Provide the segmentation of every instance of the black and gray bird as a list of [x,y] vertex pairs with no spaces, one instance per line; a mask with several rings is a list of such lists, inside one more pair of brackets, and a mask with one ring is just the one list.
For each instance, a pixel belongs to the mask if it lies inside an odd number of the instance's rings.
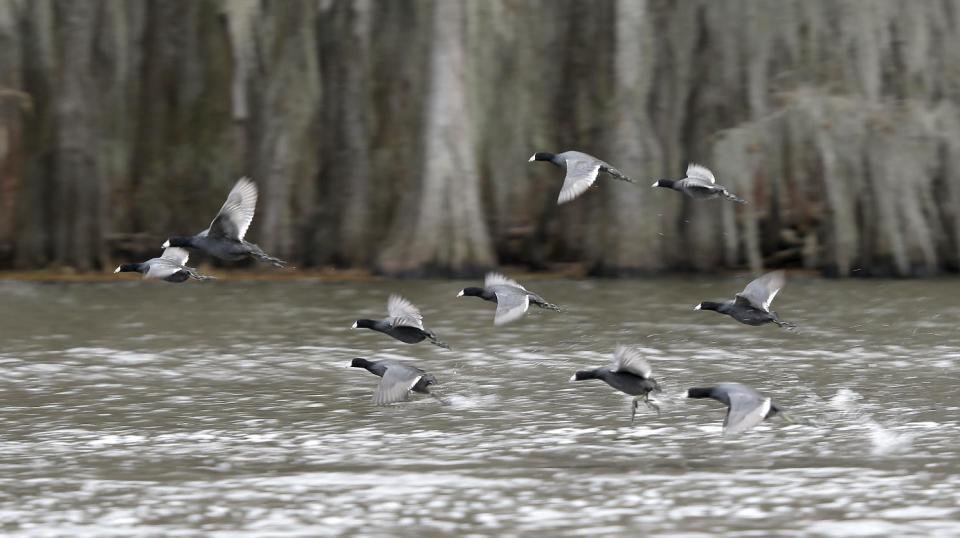
[[577,371],[570,379],[571,382],[576,381],[595,379],[600,379],[615,389],[630,395],[634,396],[631,417],[631,423],[633,423],[639,402],[642,401],[645,405],[659,413],[659,407],[650,401],[649,394],[653,392],[660,392],[661,390],[656,380],[651,377],[652,372],[651,368],[638,351],[624,346],[618,346],[615,351],[613,363],[608,367]]
[[220,210],[207,229],[195,235],[172,237],[164,243],[163,247],[184,247],[202,250],[215,257],[230,261],[236,261],[251,258],[270,263],[277,267],[285,267],[287,262],[268,255],[256,244],[246,241],[244,237],[253,219],[258,196],[256,184],[245,176],[237,181]]
[[569,202],[583,193],[595,182],[600,172],[604,172],[617,179],[628,182],[633,183],[632,179],[607,163],[588,154],[577,151],[567,151],[557,154],[542,152],[535,153],[528,161],[546,161],[566,170],[564,182],[558,198],[558,204]]
[[387,306],[388,316],[382,320],[360,319],[354,322],[351,328],[366,328],[386,334],[405,343],[413,344],[428,339],[435,345],[446,349],[450,349],[448,345],[437,339],[435,334],[424,327],[422,315],[417,307],[399,295],[390,295]]
[[167,247],[160,257],[150,259],[141,263],[130,263],[122,264],[115,269],[114,273],[129,272],[136,272],[141,273],[143,279],[157,279],[175,283],[183,282],[191,278],[198,280],[213,280],[214,277],[199,274],[195,269],[186,266],[190,254],[185,249],[174,247]]
[[688,389],[688,398],[708,398],[716,400],[726,405],[728,409],[723,425],[723,434],[736,434],[741,433],[759,424],[766,419],[782,413],[782,409],[777,406],[770,397],[765,397],[754,389],[738,383],[721,383],[711,387],[695,388]]
[[517,282],[498,273],[489,273],[485,276],[484,287],[468,287],[460,290],[457,297],[470,296],[475,296],[497,304],[494,321],[494,325],[502,325],[517,320],[526,313],[531,303],[541,308],[557,311],[562,310],[558,306],[547,302],[540,296],[528,290]]
[[694,310],[711,310],[728,315],[741,323],[756,326],[772,322],[781,327],[790,328],[796,327],[791,323],[781,321],[775,311],[770,310],[771,303],[785,283],[785,276],[783,271],[775,271],[761,276],[749,283],[742,292],[736,294],[734,299],[721,302],[702,302],[696,306]]
[[716,184],[714,173],[700,164],[689,163],[686,172],[686,177],[676,180],[661,179],[652,184],[652,187],[669,188],[681,192],[694,199],[711,199],[721,197],[743,204],[747,202],[729,192],[725,187]]
[[363,368],[375,375],[382,378],[373,397],[373,404],[380,406],[405,401],[410,391],[431,395],[444,403],[440,398],[430,392],[429,386],[437,384],[436,378],[423,370],[397,360],[369,360],[362,358],[353,358],[350,367]]

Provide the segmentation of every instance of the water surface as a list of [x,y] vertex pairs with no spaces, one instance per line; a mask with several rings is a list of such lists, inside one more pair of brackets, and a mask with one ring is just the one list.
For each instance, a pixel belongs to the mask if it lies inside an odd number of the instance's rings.
[[[364,283],[258,282],[171,285],[127,281],[109,284],[35,284],[0,281],[0,454],[0,533],[6,536],[550,536],[960,536],[960,401],[957,368],[960,357],[960,281],[833,281],[793,279],[777,298],[775,309],[799,330],[744,326],[716,313],[691,310],[700,300],[723,299],[742,287],[746,277],[620,281],[527,280],[528,287],[568,309],[562,313],[533,309],[525,319],[503,328],[492,326],[493,304],[454,295],[468,282],[414,281]],[[617,343],[636,345],[645,351],[663,388],[660,417],[641,408],[635,425],[630,425],[630,399],[599,382],[568,383],[574,369],[606,365]],[[721,436],[723,409],[717,402],[684,400],[685,388],[723,381],[742,381],[776,398],[800,423],[773,420],[737,438]],[[369,403],[378,378],[347,365],[354,356],[409,359],[436,375],[450,406],[419,396],[407,403],[378,409]],[[407,346],[378,333],[348,329],[356,317],[381,317],[390,292],[400,292],[422,307],[427,325],[454,348],[448,352],[425,343]]]

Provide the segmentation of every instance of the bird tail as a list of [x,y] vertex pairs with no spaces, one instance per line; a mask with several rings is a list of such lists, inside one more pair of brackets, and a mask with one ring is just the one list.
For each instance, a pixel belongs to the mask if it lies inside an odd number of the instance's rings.
[[605,169],[606,172],[616,179],[632,183],[636,183],[632,179],[617,169],[608,165]]
[[251,255],[263,262],[272,264],[274,267],[283,268],[287,267],[288,263],[285,261],[267,254],[258,246],[254,245],[251,251]]
[[735,195],[724,189],[722,192],[722,196],[726,199],[733,201],[740,204],[747,204],[746,200],[743,199]]

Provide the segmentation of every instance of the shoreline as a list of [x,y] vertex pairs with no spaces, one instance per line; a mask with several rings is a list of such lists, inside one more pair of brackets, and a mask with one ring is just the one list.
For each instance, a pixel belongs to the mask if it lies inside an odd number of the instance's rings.
[[[392,276],[379,274],[367,269],[310,268],[306,269],[227,269],[200,265],[197,269],[203,274],[215,277],[218,281],[237,282],[250,282],[263,281],[286,282],[308,281],[319,282],[368,282],[398,280],[473,280],[482,279],[482,275],[455,277],[440,275],[406,276]],[[533,271],[523,266],[503,266],[493,270],[518,280],[553,280],[560,279],[583,280],[621,280],[685,278],[735,277],[752,274],[748,268],[718,270],[713,272],[675,271],[671,272],[627,274],[620,276],[589,275],[583,266],[576,264],[566,264],[557,266],[545,271]],[[143,280],[138,276],[127,274],[118,275],[110,271],[79,272],[69,269],[50,269],[28,270],[0,270],[0,282],[11,281],[46,283],[84,283],[131,282]],[[958,275],[949,273],[920,278],[886,277],[849,277],[850,280],[954,280]],[[819,270],[798,269],[787,269],[789,275],[802,277],[843,280],[823,275]]]

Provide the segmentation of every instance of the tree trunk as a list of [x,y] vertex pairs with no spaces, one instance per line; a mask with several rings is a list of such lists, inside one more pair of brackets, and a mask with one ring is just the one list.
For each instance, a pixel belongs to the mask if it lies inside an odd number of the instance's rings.
[[651,35],[654,27],[651,23],[648,3],[644,0],[618,0],[615,7],[614,98],[616,104],[611,111],[609,138],[612,164],[637,182],[631,185],[602,177],[606,210],[600,218],[592,221],[596,238],[591,243],[591,271],[600,274],[627,274],[653,271],[664,268],[662,257],[658,255],[660,248],[657,223],[659,193],[650,190],[648,178],[663,168],[661,151],[651,128],[645,107],[650,95],[654,63]]
[[99,138],[98,119],[98,98],[93,76],[93,53],[97,13],[100,3],[63,1],[57,5],[60,18],[59,29],[62,40],[61,59],[62,73],[59,86],[57,113],[57,223],[56,259],[60,264],[86,270],[99,266],[104,257],[102,236],[104,225],[103,182],[100,171],[97,142]]
[[370,263],[373,250],[378,246],[372,233],[371,213],[373,204],[371,178],[370,126],[373,121],[369,81],[371,77],[370,42],[374,6],[371,0],[340,0],[332,7],[330,15],[333,25],[338,31],[326,36],[325,53],[330,55],[330,76],[324,79],[330,82],[324,95],[326,124],[325,154],[330,155],[324,171],[335,191],[326,193],[330,198],[338,201],[338,234],[333,238],[340,251],[335,257],[339,263],[349,266],[363,266]]
[[257,239],[267,251],[282,258],[290,258],[294,255],[296,203],[294,193],[301,184],[312,180],[316,173],[316,153],[311,142],[320,102],[320,73],[313,47],[316,43],[316,14],[312,2],[271,3],[268,10],[263,13],[258,38],[260,53],[259,71],[266,81],[258,98],[258,112],[254,138],[257,151],[255,165],[256,177],[261,179],[260,231]]
[[461,2],[438,1],[433,6],[432,43],[422,157],[423,167],[420,181],[405,193],[392,227],[394,231],[387,249],[379,259],[379,270],[389,274],[421,274],[429,272],[464,275],[491,267],[495,260],[483,215],[468,94],[468,65],[467,44],[463,41],[466,5]]
[[0,6],[0,262],[7,262],[11,257],[14,250],[16,229],[16,209],[20,203],[21,191],[24,177],[23,148],[22,133],[23,129],[22,116],[30,111],[32,104],[29,95],[22,91],[21,68],[21,60],[22,54],[18,30],[21,14],[13,2],[2,2]]

